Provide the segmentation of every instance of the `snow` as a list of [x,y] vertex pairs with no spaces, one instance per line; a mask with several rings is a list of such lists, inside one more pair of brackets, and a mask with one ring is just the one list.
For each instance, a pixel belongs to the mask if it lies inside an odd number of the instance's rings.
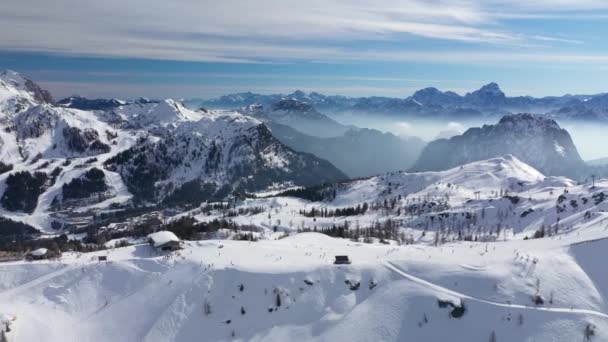
[[43,256],[47,254],[48,250],[45,248],[40,248],[30,252],[31,255],[34,256]]
[[[19,318],[13,323],[18,341],[189,341],[193,340],[302,341],[350,340],[355,341],[445,341],[455,336],[464,341],[486,341],[494,330],[498,341],[581,341],[586,324],[595,324],[597,341],[608,339],[608,319],[602,285],[588,280],[587,266],[569,252],[571,248],[584,249],[596,242],[578,243],[589,238],[608,237],[608,233],[590,228],[581,236],[570,235],[557,239],[498,242],[490,245],[487,253],[485,243],[455,243],[437,247],[422,245],[397,246],[364,244],[313,233],[302,233],[278,240],[252,242],[217,240],[185,242],[183,251],[167,256],[159,255],[146,244],[87,254],[65,253],[60,261],[13,262],[0,265],[0,312],[9,312]],[[462,319],[450,318],[448,309],[437,307],[438,299],[456,303],[464,300],[466,311]],[[531,301],[538,278],[545,304],[538,306]],[[334,255],[349,255],[352,265],[332,265]],[[22,271],[36,265],[38,271],[33,275]],[[107,255],[109,262],[97,262],[97,255]],[[352,284],[361,283],[357,290],[350,289],[347,280]],[[206,302],[210,307],[210,314],[203,313]],[[277,292],[282,306],[276,306]]]
[[554,145],[555,151],[563,157],[565,157],[565,153],[566,149],[556,141],[554,141]]
[[193,121],[199,121],[202,117],[202,113],[198,111],[194,111],[187,108],[181,103],[171,99],[167,99],[159,102],[146,102],[142,103],[138,102],[124,105],[117,108],[114,112],[131,123],[143,127],[150,128],[154,126],[166,127],[175,125],[182,122]]
[[[257,214],[238,216],[230,219],[242,225],[254,225],[265,231],[270,231],[276,226],[278,230],[295,232],[299,228],[328,228],[348,222],[352,228],[356,225],[365,228],[390,219],[399,224],[406,234],[411,234],[415,240],[428,240],[431,234],[423,235],[424,230],[443,230],[448,225],[436,218],[443,214],[457,215],[450,225],[467,231],[474,235],[482,231],[493,230],[499,224],[503,227],[500,239],[521,239],[532,234],[543,226],[554,227],[559,216],[561,229],[575,229],[578,224],[584,222],[585,211],[598,212],[607,209],[605,203],[594,204],[590,199],[592,195],[608,190],[608,183],[599,180],[592,192],[585,184],[578,185],[572,180],[561,177],[546,177],[536,170],[511,155],[468,164],[444,171],[415,173],[395,172],[366,179],[351,181],[336,186],[336,195],[334,199],[321,202],[314,202],[292,197],[273,197],[248,199],[237,204],[237,209],[262,208]],[[362,215],[335,217],[305,217],[300,211],[309,211],[313,208],[332,210],[377,203],[381,206],[385,200],[389,202],[395,200],[395,208],[369,211]],[[415,215],[396,210],[431,202],[444,203],[445,209],[433,209]],[[222,217],[221,212],[202,213],[196,209],[177,216],[191,215],[200,221],[211,221]],[[555,208],[557,200],[566,191],[570,192],[566,195],[568,207],[561,213],[557,213]],[[570,197],[580,204],[576,209],[569,206]],[[465,217],[475,214],[474,223]],[[518,204],[513,204],[508,198],[517,198]],[[271,191],[262,194],[276,194]]]
[[154,247],[158,247],[163,245],[169,242],[179,242],[180,240],[173,232],[167,231],[158,231],[160,232],[153,233],[148,235],[147,237],[151,240],[153,241],[153,245]]

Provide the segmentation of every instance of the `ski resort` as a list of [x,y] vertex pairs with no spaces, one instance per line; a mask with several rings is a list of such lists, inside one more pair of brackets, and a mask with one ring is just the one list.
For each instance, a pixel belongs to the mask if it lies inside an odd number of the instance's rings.
[[0,6],[0,342],[330,342],[608,342],[608,159],[607,28],[608,0],[366,0],[244,1],[178,0],[80,1],[3,0]]

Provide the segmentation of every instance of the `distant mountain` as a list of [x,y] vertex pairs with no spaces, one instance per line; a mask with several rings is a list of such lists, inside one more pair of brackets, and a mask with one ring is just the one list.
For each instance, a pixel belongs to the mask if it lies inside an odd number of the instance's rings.
[[329,114],[341,114],[350,113],[370,115],[381,115],[401,117],[459,119],[489,117],[501,117],[508,114],[526,112],[541,114],[548,114],[557,119],[586,120],[595,120],[608,121],[608,94],[590,95],[570,95],[536,98],[529,96],[508,97],[496,82],[492,82],[463,96],[451,91],[444,91],[431,87],[416,91],[412,96],[405,98],[328,96],[314,92],[308,93],[297,91],[287,95],[278,94],[266,95],[251,93],[242,93],[232,94],[209,100],[192,99],[185,102],[191,109],[200,107],[232,109],[249,106],[253,104],[260,104],[266,107],[286,97],[309,104],[321,112]]
[[57,105],[65,107],[91,111],[96,110],[104,111],[112,109],[120,106],[126,104],[126,102],[121,100],[113,99],[88,99],[83,97],[77,96],[73,96],[57,101]]
[[371,129],[350,129],[340,136],[324,138],[315,137],[304,134],[288,126],[271,122],[270,127],[274,136],[284,144],[298,151],[310,153],[327,160],[351,177],[361,177],[375,175],[391,171],[405,170],[412,166],[418,157],[426,143],[417,138],[401,138],[389,133],[384,133]]
[[416,91],[410,98],[422,104],[431,105],[443,104],[441,105],[458,105],[462,104],[463,100],[461,96],[454,92],[449,91],[443,92],[433,87],[429,87]]
[[504,116],[496,125],[485,125],[479,128],[471,128],[461,135],[446,139],[435,140],[427,145],[412,170],[417,171],[433,171],[444,170],[474,161],[483,160],[499,156],[512,155],[547,175],[568,176],[574,178],[584,176],[586,166],[579,155],[568,132],[560,127],[553,119],[542,116],[526,114]]
[[558,118],[582,121],[587,121],[591,122],[596,121],[601,121],[605,122],[608,121],[608,94],[596,95],[585,100],[572,100],[558,109],[550,111],[549,114],[554,117]]
[[601,158],[592,160],[588,160],[585,162],[589,165],[594,166],[608,166],[608,157],[604,157],[606,158]]
[[303,133],[308,135],[320,137],[330,137],[342,135],[348,128],[316,110],[311,104],[294,98],[283,98],[278,101],[265,106],[261,104],[255,104],[239,109],[240,113],[257,118],[263,121],[276,123],[290,126]]
[[506,104],[507,100],[506,96],[499,87],[497,83],[492,82],[480,88],[480,89],[465,95],[463,103],[469,106],[478,108],[479,107],[501,108]]

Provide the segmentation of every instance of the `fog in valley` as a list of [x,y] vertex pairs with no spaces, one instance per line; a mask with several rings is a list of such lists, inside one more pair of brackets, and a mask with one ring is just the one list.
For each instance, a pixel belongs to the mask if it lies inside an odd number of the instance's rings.
[[[448,119],[439,119],[427,120],[415,118],[400,118],[396,116],[382,116],[375,113],[370,115],[352,114],[339,114],[325,113],[342,124],[356,126],[362,128],[371,128],[390,133],[403,137],[417,137],[427,142],[441,138],[447,138],[463,133],[470,128],[494,124],[501,120],[499,116],[493,117],[458,120]],[[576,121],[556,120],[559,125],[568,131],[583,160],[590,161],[608,157],[604,143],[607,139],[608,125],[596,122],[590,123]]]

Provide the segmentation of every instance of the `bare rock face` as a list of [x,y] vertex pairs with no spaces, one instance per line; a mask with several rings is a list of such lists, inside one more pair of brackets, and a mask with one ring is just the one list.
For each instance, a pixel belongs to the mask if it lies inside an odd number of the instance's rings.
[[54,100],[50,92],[42,88],[32,81],[26,78],[25,83],[25,87],[33,96],[35,100],[42,103],[53,104]]

